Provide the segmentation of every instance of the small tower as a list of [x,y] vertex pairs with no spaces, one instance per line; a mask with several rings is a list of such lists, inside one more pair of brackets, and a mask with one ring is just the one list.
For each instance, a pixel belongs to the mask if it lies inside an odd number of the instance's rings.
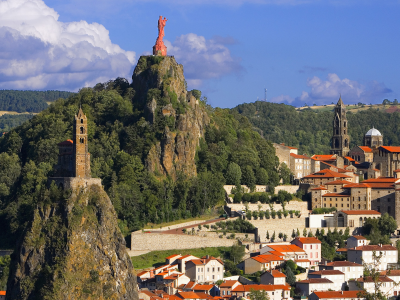
[[73,142],[74,146],[73,156],[74,158],[74,172],[73,176],[80,178],[91,178],[90,167],[90,155],[88,151],[87,126],[87,117],[83,112],[81,107],[78,113],[75,117],[74,126]]
[[376,129],[374,127],[371,129],[365,134],[364,139],[364,146],[367,146],[371,148],[377,148],[383,145],[383,137],[381,133]]
[[333,127],[332,146],[329,154],[336,154],[343,157],[348,155],[349,150],[350,151],[349,147],[350,139],[348,133],[348,124],[346,116],[346,111],[343,103],[341,97],[340,97],[338,102],[335,108],[334,114]]

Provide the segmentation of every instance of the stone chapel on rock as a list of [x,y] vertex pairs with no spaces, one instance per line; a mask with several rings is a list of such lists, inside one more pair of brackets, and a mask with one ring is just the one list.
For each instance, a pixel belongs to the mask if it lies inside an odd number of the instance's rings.
[[85,187],[92,184],[97,184],[101,186],[101,179],[97,178],[91,178],[90,161],[90,154],[88,151],[88,125],[87,118],[81,107],[75,117],[73,131],[73,140],[67,140],[58,144],[59,150],[58,162],[55,168],[55,176],[48,180],[56,182],[57,185],[66,189],[70,188]]

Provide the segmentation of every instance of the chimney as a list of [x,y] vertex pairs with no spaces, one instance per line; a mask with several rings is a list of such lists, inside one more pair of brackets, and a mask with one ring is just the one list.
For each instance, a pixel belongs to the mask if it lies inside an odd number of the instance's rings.
[[325,260],[324,263],[325,266],[327,266],[327,260]]
[[342,296],[343,294],[343,289],[341,292]]
[[209,259],[209,255],[206,255],[206,259]]

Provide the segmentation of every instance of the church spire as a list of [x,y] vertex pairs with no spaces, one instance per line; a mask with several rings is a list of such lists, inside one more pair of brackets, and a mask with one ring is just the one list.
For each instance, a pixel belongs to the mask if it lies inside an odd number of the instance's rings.
[[335,108],[334,113],[333,127],[332,146],[330,152],[332,154],[336,154],[340,156],[346,156],[350,150],[349,145],[350,139],[348,133],[348,124],[346,116],[346,111],[340,94],[340,97]]

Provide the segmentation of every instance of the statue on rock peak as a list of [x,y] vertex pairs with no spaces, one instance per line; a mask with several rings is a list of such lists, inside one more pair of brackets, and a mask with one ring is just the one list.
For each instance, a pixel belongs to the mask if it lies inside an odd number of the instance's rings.
[[164,17],[160,16],[158,22],[158,35],[155,46],[153,46],[153,55],[167,56],[167,48],[164,44],[163,42],[164,32],[164,28],[168,20]]

